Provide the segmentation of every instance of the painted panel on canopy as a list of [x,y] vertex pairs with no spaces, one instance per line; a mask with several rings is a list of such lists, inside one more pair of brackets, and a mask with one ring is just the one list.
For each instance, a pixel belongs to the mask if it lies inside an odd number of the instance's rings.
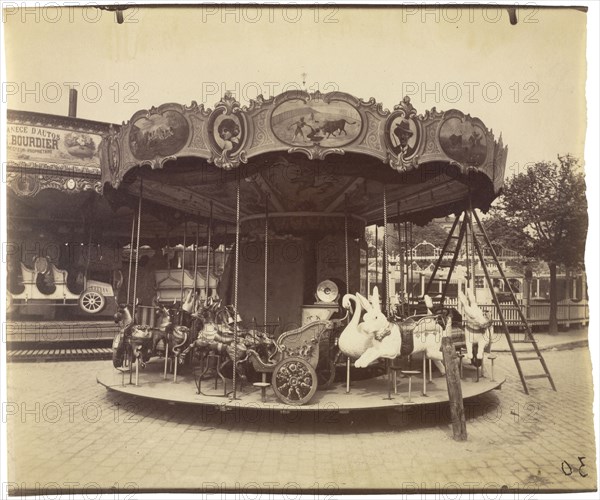
[[480,166],[486,161],[488,147],[487,146],[486,131],[479,124],[475,123],[469,116],[461,117],[454,116],[445,120],[441,125],[439,134],[440,144],[445,153],[451,158],[467,166]]
[[283,142],[292,146],[303,146],[318,144],[324,147],[340,147],[350,144],[359,136],[362,125],[362,119],[359,113],[347,102],[335,100],[328,102],[316,99],[307,102],[302,99],[291,99],[283,102],[276,107],[271,116],[271,127],[276,137]]
[[173,155],[183,148],[188,140],[190,128],[188,122],[182,114],[173,110],[168,110],[161,113],[151,114],[150,116],[138,118],[131,126],[131,130],[129,136],[129,144],[133,155],[140,160],[150,160],[156,157]]
[[354,177],[342,175],[332,172],[332,169],[325,168],[317,163],[301,158],[290,160],[285,156],[281,156],[272,166],[258,174],[267,185],[266,189],[270,191],[272,197],[276,198],[287,211],[324,211],[339,197],[343,195],[350,185],[356,181]]

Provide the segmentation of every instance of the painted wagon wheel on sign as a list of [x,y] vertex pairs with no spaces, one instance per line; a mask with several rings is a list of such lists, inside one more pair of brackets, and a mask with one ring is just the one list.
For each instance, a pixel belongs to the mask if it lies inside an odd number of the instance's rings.
[[296,357],[288,357],[283,360],[275,367],[272,377],[272,386],[275,393],[280,400],[286,404],[293,405],[302,405],[311,400],[317,390],[318,380],[318,376],[314,369],[307,361],[302,358]]

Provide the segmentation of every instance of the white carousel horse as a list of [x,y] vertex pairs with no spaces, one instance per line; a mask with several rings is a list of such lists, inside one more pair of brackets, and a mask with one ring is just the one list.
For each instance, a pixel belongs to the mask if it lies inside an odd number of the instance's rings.
[[[358,301],[366,311],[362,324],[357,322],[360,315],[356,311],[351,322],[342,334],[347,334],[343,343],[340,335],[339,346],[341,351],[349,356],[358,358],[354,366],[358,368],[363,368],[379,358],[393,359],[402,354],[412,355],[418,353],[423,353],[427,358],[432,359],[442,374],[446,372],[442,362],[441,341],[442,337],[450,334],[451,328],[451,317],[446,318],[445,328],[441,327],[436,318],[423,318],[418,321],[411,319],[401,323],[391,323],[381,310],[378,290],[375,286],[371,304],[362,296],[357,293]],[[342,305],[349,304],[349,300],[345,297]],[[345,352],[348,346],[352,349]]]
[[[459,289],[458,296],[459,303],[462,305],[465,330],[465,340],[468,360],[469,358],[472,364],[477,367],[481,366],[484,354],[484,350],[492,341],[493,333],[493,322],[481,309],[478,305],[472,291],[468,289],[466,297]],[[477,345],[476,357],[474,357],[473,345]]]

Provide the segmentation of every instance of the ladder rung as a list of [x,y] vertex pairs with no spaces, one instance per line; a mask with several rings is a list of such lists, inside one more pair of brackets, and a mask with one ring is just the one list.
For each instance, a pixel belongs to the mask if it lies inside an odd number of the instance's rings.
[[527,379],[535,379],[546,378],[550,378],[550,375],[548,374],[540,374],[538,375],[525,375],[524,378]]
[[542,359],[541,358],[540,356],[534,356],[530,357],[516,358],[520,361],[538,360]]

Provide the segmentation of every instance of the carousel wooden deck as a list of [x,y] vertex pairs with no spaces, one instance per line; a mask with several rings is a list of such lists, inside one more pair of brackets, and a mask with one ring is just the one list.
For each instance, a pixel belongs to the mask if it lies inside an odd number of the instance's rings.
[[[237,391],[238,400],[233,400],[224,395],[223,385],[220,381],[215,391],[213,379],[202,380],[202,391],[213,395],[197,394],[194,376],[190,374],[178,375],[178,381],[174,383],[172,374],[168,374],[167,379],[163,379],[163,362],[151,362],[139,373],[139,386],[130,383],[130,372],[121,372],[109,366],[97,373],[97,382],[109,390],[136,397],[140,397],[174,403],[217,406],[223,411],[247,408],[280,412],[315,411],[335,411],[344,413],[355,410],[384,409],[407,407],[417,405],[429,405],[449,402],[445,377],[434,377],[433,381],[427,383],[427,396],[422,395],[423,384],[422,375],[412,376],[412,390],[410,403],[408,396],[408,378],[397,378],[397,394],[391,389],[391,399],[388,399],[387,377],[383,377],[351,382],[350,394],[345,392],[345,383],[337,383],[330,389],[317,392],[308,404],[297,406],[286,405],[277,399],[271,387],[267,388],[266,402],[261,402],[261,391],[250,384],[244,384],[243,389]],[[498,377],[492,382],[488,376],[475,382],[475,371],[465,370],[462,386],[463,399],[469,399],[496,389],[500,389],[506,379]],[[232,390],[231,381],[227,382],[227,393]],[[132,377],[134,383],[135,371]]]

